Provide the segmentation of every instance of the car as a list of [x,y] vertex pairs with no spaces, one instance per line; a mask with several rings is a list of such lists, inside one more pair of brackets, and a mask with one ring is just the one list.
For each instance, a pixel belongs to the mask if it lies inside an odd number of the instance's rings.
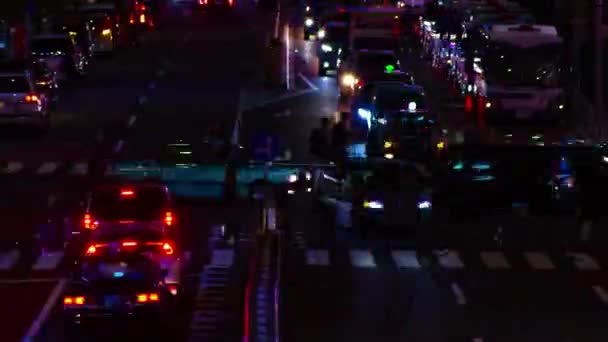
[[23,123],[34,124],[43,128],[46,128],[50,122],[50,104],[51,100],[46,89],[36,83],[41,82],[43,76],[37,80],[32,69],[21,69],[13,71],[8,70],[3,72],[0,68],[0,122],[9,123]]
[[174,298],[171,294],[169,288],[163,280],[163,275],[155,261],[142,254],[132,254],[116,253],[95,257],[89,257],[79,265],[79,269],[73,273],[63,294],[63,315],[67,335],[79,335],[79,329],[86,329],[89,325],[105,318],[109,318],[121,321],[137,319],[145,323],[147,327],[144,331],[157,331],[167,324],[163,322],[174,313]]
[[336,22],[332,21],[327,23],[318,31],[317,35],[319,40],[318,51],[318,59],[319,76],[325,76],[329,70],[330,71],[337,70],[339,57],[343,50],[345,50],[348,43],[348,22]]
[[343,63],[341,63],[338,73],[340,95],[344,97],[349,97],[354,95],[358,86],[362,85],[364,77],[368,74],[375,74],[386,71],[391,72],[400,70],[400,63],[397,54],[392,50],[365,50],[359,50],[349,56],[349,58]]
[[432,218],[433,196],[428,168],[423,164],[397,160],[379,160],[369,159],[362,162],[349,162],[348,173],[343,181],[331,175],[331,170],[324,170],[319,178],[319,184],[315,193],[320,194],[322,202],[336,204],[337,217],[345,217],[350,216],[350,224],[356,229],[396,228],[401,229],[414,229],[428,222]]
[[73,40],[69,34],[50,34],[46,35],[38,35],[33,37],[30,44],[30,48],[31,58],[39,62],[44,62],[49,68],[55,72],[60,82],[65,82],[71,80],[76,76],[81,75],[85,72],[87,65],[86,57],[84,52],[77,48]]
[[141,229],[158,230],[166,230],[169,237],[175,241],[179,241],[179,229],[176,217],[174,201],[167,187],[154,181],[140,182],[133,184],[123,184],[119,182],[111,182],[98,185],[87,195],[81,220],[76,224],[69,225],[69,231],[68,242],[77,250],[88,240],[89,236],[100,230],[117,228],[127,230]]

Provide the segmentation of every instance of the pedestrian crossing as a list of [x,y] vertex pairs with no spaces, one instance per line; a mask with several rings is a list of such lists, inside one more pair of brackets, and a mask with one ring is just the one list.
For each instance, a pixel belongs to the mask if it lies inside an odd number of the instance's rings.
[[88,161],[42,161],[38,162],[14,161],[0,161],[0,175],[25,175],[48,176],[57,175],[80,176],[86,176],[89,171],[89,165]]
[[[499,251],[468,251],[450,250],[434,251],[430,257],[421,255],[414,250],[390,250],[388,255],[393,265],[399,269],[421,269],[434,264],[445,270],[523,271],[575,271],[582,272],[608,270],[608,260],[599,260],[602,259],[589,253],[577,252],[554,253],[538,251],[511,252]],[[352,267],[358,269],[376,269],[381,264],[386,263],[385,251],[373,251],[369,249],[352,249],[340,253],[348,254],[346,258]],[[305,249],[305,264],[311,267],[331,267],[336,265],[336,252],[326,249],[310,249]]]

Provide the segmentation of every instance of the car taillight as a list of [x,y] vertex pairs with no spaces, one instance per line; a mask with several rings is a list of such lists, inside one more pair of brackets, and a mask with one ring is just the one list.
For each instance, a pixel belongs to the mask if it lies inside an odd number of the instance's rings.
[[174,250],[170,243],[166,242],[164,244],[163,242],[162,248],[166,255],[172,255],[174,252]]
[[139,19],[140,23],[144,23],[146,22],[146,18],[145,14],[141,14],[139,17]]
[[159,297],[158,293],[142,293],[136,295],[136,299],[138,303],[157,302],[159,301]]
[[137,247],[138,245],[139,244],[135,241],[123,241],[121,245],[123,246],[121,247]]
[[29,94],[25,96],[21,102],[24,103],[38,103],[40,100],[39,96],[36,94]]
[[174,296],[178,294],[178,289],[176,285],[169,285],[167,286],[170,293]]
[[129,189],[122,189],[120,193],[121,197],[132,197],[136,194],[135,193],[133,190]]
[[233,0],[228,0],[229,6],[233,6]]
[[67,296],[65,297],[64,298],[64,305],[84,305],[85,303],[85,297],[81,296]]
[[170,226],[172,226],[174,221],[174,217],[172,212],[168,211],[165,214],[164,221],[165,225]]
[[92,215],[88,214],[85,214],[83,220],[83,225],[85,229],[96,229],[99,223],[94,219]]

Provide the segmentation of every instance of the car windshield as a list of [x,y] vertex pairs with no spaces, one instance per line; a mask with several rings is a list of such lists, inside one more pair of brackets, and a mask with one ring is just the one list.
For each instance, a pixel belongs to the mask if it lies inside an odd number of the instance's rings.
[[91,237],[93,241],[101,243],[111,242],[123,240],[148,241],[160,241],[163,239],[163,235],[162,231],[150,229],[146,227],[131,226],[127,224],[120,226],[104,227],[96,230]]
[[24,76],[0,76],[0,93],[26,93],[30,91],[30,84]]
[[411,102],[416,104],[411,109],[418,110],[422,110],[426,109],[426,102],[423,95],[419,92],[403,86],[386,86],[382,87],[379,87],[376,93],[376,105],[383,110],[409,110]]
[[390,54],[360,53],[357,58],[355,69],[359,71],[364,73],[368,72],[383,71],[389,66],[396,68],[397,64],[397,60],[394,54]]
[[31,44],[31,48],[33,52],[40,53],[54,53],[58,52],[63,53],[71,53],[73,50],[73,46],[71,40],[67,37],[63,38],[40,38],[32,40]]
[[90,210],[96,219],[106,221],[134,220],[135,221],[156,221],[162,219],[163,211],[167,204],[166,194],[162,188],[150,187],[140,187],[133,190],[125,190],[128,191],[133,191],[133,195],[126,196],[121,194],[122,190],[112,189],[98,191],[94,192],[91,198],[91,205]]

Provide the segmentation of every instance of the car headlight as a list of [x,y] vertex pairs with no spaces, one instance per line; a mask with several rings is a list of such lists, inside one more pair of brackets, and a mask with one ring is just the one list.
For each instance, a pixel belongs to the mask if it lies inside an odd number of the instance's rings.
[[290,183],[294,183],[298,181],[298,175],[294,174],[292,174],[288,176],[288,182]]
[[355,83],[356,85],[356,80],[353,74],[347,74],[343,77],[342,82],[342,84],[345,86],[350,87],[354,87]]
[[392,142],[387,140],[387,141],[384,142],[384,148],[390,148],[394,145],[393,144]]
[[379,201],[364,201],[363,203],[363,207],[369,209],[383,209],[383,203]]
[[102,35],[105,36],[110,36],[111,34],[111,30],[109,29],[106,29],[102,30]]
[[427,200],[423,200],[418,202],[418,209],[422,209],[421,210],[425,209],[429,209],[433,206],[432,205],[431,201]]
[[310,27],[314,24],[314,20],[311,18],[306,18],[305,21],[305,25],[306,27]]
[[333,49],[330,45],[326,44],[322,44],[321,47],[321,49],[325,52],[332,52],[333,50]]
[[319,30],[317,34],[318,38],[322,39],[325,38],[326,34],[326,31],[322,29],[320,30]]
[[371,120],[371,111],[368,110],[363,108],[359,108],[357,112],[358,116],[361,118],[365,120]]

